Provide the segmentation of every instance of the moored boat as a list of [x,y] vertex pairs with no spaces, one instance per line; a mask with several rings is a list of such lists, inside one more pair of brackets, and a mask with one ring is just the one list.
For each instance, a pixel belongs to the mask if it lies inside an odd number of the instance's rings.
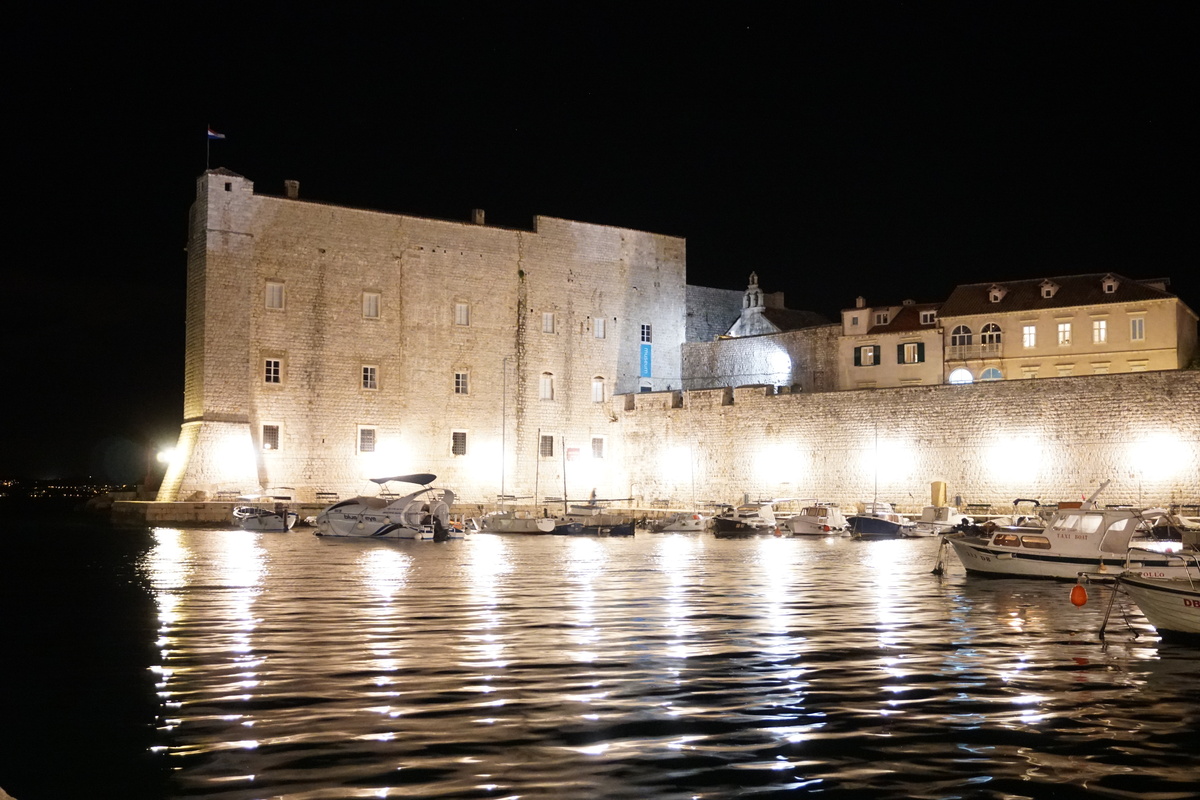
[[913,523],[895,511],[891,503],[881,502],[864,503],[864,512],[847,517],[847,529],[851,537],[861,539],[878,539],[901,538],[907,536],[913,527]]
[[827,503],[818,503],[803,508],[800,512],[784,521],[783,526],[792,536],[828,536],[841,534],[847,529],[847,520],[840,508],[833,504]]
[[438,489],[431,486],[437,476],[427,473],[414,474],[370,479],[381,487],[393,482],[417,485],[423,488],[400,496],[361,496],[333,504],[318,515],[316,536],[401,539],[431,539],[438,541],[464,537],[466,531],[451,525],[449,510],[454,501],[455,494],[447,489]]
[[556,526],[556,522],[554,518],[547,516],[522,515],[512,511],[496,511],[484,516],[481,525],[482,532],[494,533],[545,534],[554,533]]
[[930,505],[924,507],[920,518],[914,521],[911,527],[905,530],[905,535],[913,537],[934,536],[953,531],[964,525],[973,524],[973,518],[960,512],[955,506]]
[[730,507],[712,519],[713,527],[715,535],[723,538],[752,536],[777,533],[777,525],[772,503],[745,503],[736,507]]
[[1117,578],[1114,584],[1114,590],[1124,590],[1136,603],[1146,618],[1164,638],[1186,637],[1200,640],[1200,565],[1193,556],[1191,560],[1196,568],[1191,576],[1174,578],[1147,577],[1154,571],[1127,571]]
[[1109,580],[1128,570],[1141,570],[1144,576],[1160,579],[1188,576],[1189,557],[1194,560],[1197,551],[1194,544],[1181,543],[1181,548],[1165,552],[1151,533],[1155,521],[1165,512],[1161,509],[1101,508],[1094,501],[1107,481],[1089,499],[1074,507],[1061,507],[1044,528],[983,526],[943,536],[943,544],[949,543],[968,572],[982,575],[1074,579],[1084,575],[1093,580]]
[[673,532],[690,533],[702,532],[708,529],[711,518],[698,512],[679,512],[668,516],[648,528],[653,532],[669,533]]
[[299,515],[282,504],[276,504],[274,510],[266,509],[256,506],[237,506],[233,508],[232,515],[233,521],[246,531],[281,532],[290,531],[298,521]]
[[595,491],[586,503],[570,503],[562,517],[557,518],[554,533],[564,535],[619,536],[633,536],[635,525],[633,518],[628,513],[612,510],[600,504],[609,501],[595,498]]

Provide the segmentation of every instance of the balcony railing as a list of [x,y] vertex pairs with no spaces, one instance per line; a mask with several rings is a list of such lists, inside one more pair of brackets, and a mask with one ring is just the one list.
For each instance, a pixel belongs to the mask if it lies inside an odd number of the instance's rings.
[[988,344],[950,345],[947,349],[946,356],[947,360],[964,360],[994,358],[999,358],[1002,354],[1002,343],[990,343]]

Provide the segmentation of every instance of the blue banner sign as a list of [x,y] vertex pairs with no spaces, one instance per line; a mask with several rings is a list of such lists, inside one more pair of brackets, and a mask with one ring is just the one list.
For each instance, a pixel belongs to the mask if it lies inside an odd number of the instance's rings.
[[640,359],[640,377],[651,378],[652,354],[652,345],[648,343],[641,344]]

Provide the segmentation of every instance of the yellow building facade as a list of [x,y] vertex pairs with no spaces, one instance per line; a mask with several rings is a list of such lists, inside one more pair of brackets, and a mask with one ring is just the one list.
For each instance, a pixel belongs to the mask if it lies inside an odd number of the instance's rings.
[[1197,314],[1166,289],[1166,280],[1138,281],[1109,273],[957,286],[939,311],[943,342],[945,382],[954,383],[1182,369],[1188,366],[1197,355]]

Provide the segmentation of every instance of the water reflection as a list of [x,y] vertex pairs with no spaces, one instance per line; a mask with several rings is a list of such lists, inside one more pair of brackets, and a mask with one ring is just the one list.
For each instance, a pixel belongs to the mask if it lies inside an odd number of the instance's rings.
[[[663,797],[782,796],[806,788],[876,797],[1033,796],[1065,783],[1108,782],[1116,771],[1154,770],[1146,791],[1177,795],[1196,763],[1182,734],[1200,711],[1195,660],[1168,659],[1152,640],[1103,647],[1093,637],[1102,607],[1072,608],[1061,586],[931,577],[934,543],[780,539],[718,540],[710,536],[660,535],[620,539],[480,535],[454,543],[323,540],[305,536],[162,530],[144,563],[159,606],[164,748],[177,766],[178,795],[262,800],[269,797]],[[1089,763],[1072,778],[1066,767],[1083,753]]]

